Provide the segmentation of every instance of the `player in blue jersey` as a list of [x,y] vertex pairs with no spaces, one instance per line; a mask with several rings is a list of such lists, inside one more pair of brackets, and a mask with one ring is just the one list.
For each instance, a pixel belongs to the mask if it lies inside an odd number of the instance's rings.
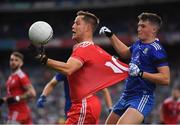
[[[42,108],[44,108],[46,101],[47,101],[46,98],[53,90],[55,86],[56,86],[58,82],[62,81],[64,82],[64,86],[65,100],[65,118],[67,118],[67,113],[69,110],[71,106],[71,101],[69,91],[69,86],[68,81],[66,76],[59,73],[57,73],[50,82],[48,82],[43,91],[40,97],[37,102],[37,107]],[[109,93],[109,90],[106,88],[102,90],[103,92],[103,94],[105,98],[105,102],[108,108],[108,110],[111,110],[112,108],[112,102],[111,97]]]
[[114,106],[112,111],[106,120],[106,124],[138,124],[142,123],[145,117],[152,111],[155,101],[154,91],[155,91],[156,84],[163,85],[168,85],[170,81],[170,73],[166,53],[159,40],[157,36],[162,23],[161,17],[156,14],[152,13],[143,13],[138,16],[139,21],[137,30],[139,39],[135,42],[132,46],[128,47],[115,36],[111,31],[111,30],[106,27],[102,27],[100,30],[100,34],[105,34],[110,40],[113,46],[122,58],[130,58],[129,71],[129,76],[126,81],[124,90],[121,97],[118,101]]

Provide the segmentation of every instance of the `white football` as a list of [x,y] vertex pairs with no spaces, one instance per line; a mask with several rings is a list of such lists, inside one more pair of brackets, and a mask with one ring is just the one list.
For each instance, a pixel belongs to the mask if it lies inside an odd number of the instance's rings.
[[37,45],[41,44],[42,45],[47,44],[52,37],[53,35],[53,30],[51,26],[46,22],[42,21],[38,21],[34,23],[33,23],[29,29],[29,39],[35,44],[39,44]]

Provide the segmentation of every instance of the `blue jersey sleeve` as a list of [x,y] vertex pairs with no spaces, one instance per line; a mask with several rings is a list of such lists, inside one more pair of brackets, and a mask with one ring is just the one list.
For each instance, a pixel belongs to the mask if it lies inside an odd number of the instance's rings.
[[136,47],[138,43],[139,45],[139,41],[137,41],[131,45],[130,47],[130,51],[132,54],[134,47],[135,49],[135,45]]
[[167,55],[164,49],[161,47],[161,49],[159,49],[153,48],[151,52],[151,56],[154,64],[156,67],[167,66],[168,65],[167,56]]
[[130,47],[130,51],[132,54],[133,49],[133,45],[131,46]]
[[65,75],[58,73],[55,75],[55,79],[58,81],[64,81],[65,77]]
[[130,52],[132,53],[134,46],[134,44],[130,46]]

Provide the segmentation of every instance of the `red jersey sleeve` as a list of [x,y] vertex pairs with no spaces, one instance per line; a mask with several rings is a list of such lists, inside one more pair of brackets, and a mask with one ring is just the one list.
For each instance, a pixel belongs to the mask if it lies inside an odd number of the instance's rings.
[[85,48],[80,47],[74,50],[73,51],[73,52],[71,56],[72,57],[77,59],[81,61],[83,65],[84,61],[85,63],[87,59],[86,58],[86,54],[84,50],[83,49]]

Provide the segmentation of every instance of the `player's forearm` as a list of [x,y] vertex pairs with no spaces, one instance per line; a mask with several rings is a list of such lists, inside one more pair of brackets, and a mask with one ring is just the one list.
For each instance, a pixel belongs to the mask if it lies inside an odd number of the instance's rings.
[[43,91],[42,95],[47,96],[52,92],[55,86],[51,84],[47,84]]
[[128,47],[121,41],[120,41],[116,35],[111,35],[113,36],[109,38],[113,46],[119,55],[124,58],[130,58],[130,54],[129,47]]
[[31,88],[31,89],[27,91],[27,92],[20,96],[20,100],[26,100],[31,98],[35,98],[36,97],[36,93],[34,89]]
[[54,69],[66,75],[72,74],[71,73],[71,71],[69,67],[68,68],[68,64],[63,62],[54,60],[52,59],[48,59],[47,63],[47,67],[48,65],[49,67]]
[[143,72],[143,74],[142,78],[144,78],[156,84],[165,85],[169,85],[170,81],[170,76],[169,76],[167,72],[167,74],[157,73],[153,73]]

